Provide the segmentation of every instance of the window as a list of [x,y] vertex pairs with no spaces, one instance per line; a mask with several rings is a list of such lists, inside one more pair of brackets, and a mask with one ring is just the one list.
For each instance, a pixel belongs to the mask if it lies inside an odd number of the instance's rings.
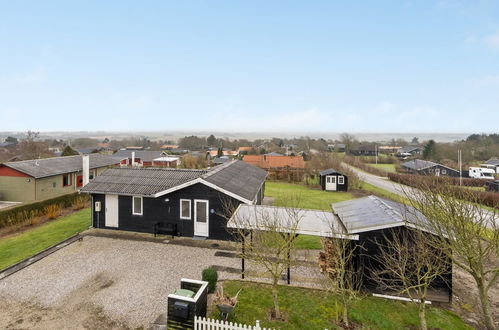
[[447,170],[446,169],[442,169],[442,172],[441,173],[445,175],[446,173],[447,175]]
[[70,174],[66,174],[64,175],[63,176],[63,187],[70,186],[71,186],[72,182],[71,182],[72,180],[71,179],[72,175]]
[[132,204],[133,208],[132,213],[135,215],[142,215],[143,213],[143,201],[142,197],[137,196],[133,196],[132,199]]
[[56,188],[56,182],[53,182],[52,184],[53,188]]
[[183,219],[191,219],[191,200],[184,199],[180,199],[180,218]]
[[90,170],[89,173],[89,179],[92,180],[95,176],[95,170]]
[[338,176],[338,184],[344,184],[344,176]]

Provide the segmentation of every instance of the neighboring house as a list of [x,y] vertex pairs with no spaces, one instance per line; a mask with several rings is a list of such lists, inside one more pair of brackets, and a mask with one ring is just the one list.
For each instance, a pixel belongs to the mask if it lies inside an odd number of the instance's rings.
[[277,152],[269,152],[271,153],[266,153],[265,156],[283,156],[285,155]]
[[320,179],[320,183],[322,190],[331,191],[348,191],[348,177],[334,169],[327,169],[319,172]]
[[402,169],[409,173],[414,174],[427,175],[442,176],[459,177],[459,171],[443,165],[433,162],[419,159],[415,159],[404,163],[401,165]]
[[379,146],[378,149],[379,152],[387,154],[390,154],[398,152],[401,148],[400,146],[386,145],[382,145],[384,146]]
[[[224,148],[222,151],[223,156],[234,157],[238,156],[238,151],[236,151]],[[214,149],[206,152],[206,155],[208,159],[212,159],[218,157],[218,149]]]
[[349,150],[349,153],[355,156],[376,156],[376,147],[373,145],[359,145],[359,146],[351,150]]
[[272,179],[285,179],[299,181],[302,179],[305,171],[305,162],[302,156],[267,155],[244,155],[243,161],[267,171]]
[[213,164],[216,165],[224,164],[225,163],[231,161],[231,159],[230,158],[226,156],[221,156],[223,157],[218,157],[213,160]]
[[264,194],[264,184],[267,172],[241,161],[235,160],[207,170],[154,168],[117,168],[109,169],[80,190],[92,195],[93,226],[97,228],[115,229],[139,232],[154,233],[157,226],[174,228],[174,234],[191,237],[195,236],[213,239],[232,239],[226,227],[228,213],[241,203],[250,204],[260,204]]
[[398,147],[397,153],[399,154],[403,154],[407,153],[413,155],[417,155],[422,153],[422,149],[418,146],[404,146],[399,148]]
[[[42,200],[77,191],[83,185],[83,178],[82,169],[83,165],[82,156],[78,155],[77,156],[57,157],[33,160],[10,162],[0,164],[0,200],[22,202],[29,202],[38,200]],[[118,164],[116,160],[108,156],[97,154],[89,154],[90,164],[90,179],[99,175],[110,166]]]
[[121,149],[111,156],[119,162],[122,167],[126,166],[149,167],[153,166],[156,167],[177,167],[180,163],[180,158],[176,156],[169,156],[162,151],[138,150],[125,150]]
[[238,156],[246,155],[247,154],[255,148],[253,147],[239,147],[237,151],[238,152]]
[[346,145],[341,143],[338,143],[334,145],[334,151],[339,152],[345,152],[346,148]]
[[[371,270],[382,270],[383,265],[379,261],[380,247],[385,239],[389,239],[394,235],[401,235],[403,231],[420,230],[427,232],[425,224],[428,220],[420,213],[412,208],[390,200],[374,196],[369,196],[361,198],[332,204],[333,212],[340,221],[349,235],[358,235],[358,239],[353,242],[362,247],[355,251],[357,261],[361,268],[363,285],[366,290],[377,293],[387,293],[380,290],[378,285],[370,274]],[[452,262],[448,257],[445,261],[440,259],[435,262],[445,263],[448,267],[448,273],[441,279],[434,281],[427,300],[443,302],[450,302],[452,294]]]
[[481,163],[481,167],[492,169],[497,173],[499,174],[499,159],[495,158],[497,159],[491,159],[482,164]]
[[166,144],[164,146],[163,144],[160,148],[163,150],[167,150],[178,149],[179,147],[178,145]]

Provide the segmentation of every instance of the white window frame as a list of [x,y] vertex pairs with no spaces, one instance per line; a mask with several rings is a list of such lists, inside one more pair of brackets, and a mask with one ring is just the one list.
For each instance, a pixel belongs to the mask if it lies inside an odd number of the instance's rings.
[[338,176],[338,182],[336,183],[343,185],[345,184],[344,177],[345,176]]
[[[189,199],[180,199],[180,219],[189,220],[193,219],[192,218],[192,201]],[[189,202],[189,215],[188,217],[184,217],[182,214],[182,203],[185,202]]]
[[[141,196],[132,196],[132,214],[135,215],[143,215],[143,197]],[[135,211],[135,198],[140,198],[141,202],[141,212],[139,213]]]

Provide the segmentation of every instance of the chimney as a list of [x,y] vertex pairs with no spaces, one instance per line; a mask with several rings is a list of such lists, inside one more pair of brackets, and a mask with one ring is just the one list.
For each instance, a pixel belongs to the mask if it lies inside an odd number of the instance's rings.
[[83,186],[84,186],[89,183],[90,168],[89,159],[89,155],[83,155],[82,158],[82,162],[83,162],[82,166],[83,180]]
[[131,166],[135,166],[135,152],[132,152],[131,155]]

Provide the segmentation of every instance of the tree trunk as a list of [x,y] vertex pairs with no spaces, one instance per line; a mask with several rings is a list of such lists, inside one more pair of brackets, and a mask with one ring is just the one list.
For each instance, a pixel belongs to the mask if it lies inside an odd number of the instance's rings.
[[420,326],[422,330],[427,330],[426,316],[425,309],[425,303],[423,299],[419,304],[419,314]]
[[348,305],[347,301],[344,301],[343,304],[343,322],[346,327],[349,327],[348,310]]
[[279,305],[277,287],[277,281],[278,280],[274,279],[272,287],[272,292],[274,307],[274,311],[275,315],[274,315],[276,319],[281,319],[281,315]]
[[486,328],[491,330],[496,329],[491,313],[490,308],[489,301],[488,299],[486,290],[484,285],[482,281],[478,280],[477,283],[480,301],[482,310],[482,317]]

